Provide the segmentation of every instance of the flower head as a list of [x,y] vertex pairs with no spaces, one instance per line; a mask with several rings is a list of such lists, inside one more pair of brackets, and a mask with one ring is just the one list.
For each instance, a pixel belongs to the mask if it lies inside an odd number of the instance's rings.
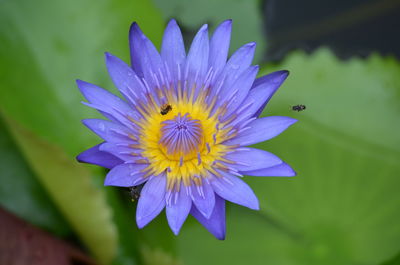
[[130,28],[131,67],[111,54],[106,53],[106,62],[110,77],[125,99],[118,97],[94,85],[78,80],[77,85],[89,103],[83,103],[96,109],[108,119],[83,119],[84,124],[105,141],[85,151],[78,156],[79,161],[98,165],[111,169],[105,180],[105,185],[131,187],[144,184],[138,203],[136,218],[139,228],[144,227],[165,208],[168,222],[173,232],[177,235],[189,213],[219,239],[225,238],[225,200],[254,209],[259,209],[259,203],[251,188],[241,179],[243,175],[262,176],[294,176],[295,172],[278,157],[268,152],[246,146],[274,138],[297,120],[291,118],[274,116],[262,118],[257,118],[271,97],[288,75],[288,71],[279,71],[257,79],[258,66],[251,65],[255,49],[255,43],[246,44],[239,49],[227,60],[232,22],[228,20],[219,25],[209,41],[207,25],[202,26],[196,35],[186,55],[181,32],[175,20],[171,20],[166,28],[160,54],[135,22]]

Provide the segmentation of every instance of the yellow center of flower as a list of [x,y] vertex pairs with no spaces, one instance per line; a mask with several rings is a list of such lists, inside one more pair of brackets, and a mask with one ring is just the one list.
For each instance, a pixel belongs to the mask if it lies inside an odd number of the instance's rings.
[[146,170],[147,176],[160,174],[165,172],[167,176],[167,188],[171,190],[178,186],[182,180],[185,185],[190,185],[191,181],[200,186],[202,179],[208,177],[208,172],[218,175],[214,168],[225,168],[220,162],[230,162],[222,157],[233,148],[221,143],[228,138],[227,134],[231,128],[222,129],[226,124],[218,122],[218,116],[223,108],[211,115],[213,104],[207,104],[205,101],[205,92],[199,95],[196,100],[183,95],[179,97],[173,97],[169,92],[167,107],[153,101],[152,106],[146,105],[139,109],[144,117],[139,121],[135,121],[141,128],[139,136],[139,148],[143,150],[141,153],[149,162],[149,166]]

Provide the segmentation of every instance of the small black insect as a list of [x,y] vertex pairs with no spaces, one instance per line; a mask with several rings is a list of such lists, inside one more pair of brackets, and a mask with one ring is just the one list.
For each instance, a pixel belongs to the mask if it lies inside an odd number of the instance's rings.
[[143,185],[138,185],[140,186],[134,186],[129,188],[130,191],[130,195],[132,202],[136,201],[140,198],[140,194],[143,187]]
[[168,104],[163,104],[161,107],[160,115],[161,113],[161,115],[165,115],[172,110],[172,106]]
[[298,112],[302,111],[306,109],[306,106],[304,105],[299,104],[299,105],[292,106],[291,108],[293,111],[297,111]]

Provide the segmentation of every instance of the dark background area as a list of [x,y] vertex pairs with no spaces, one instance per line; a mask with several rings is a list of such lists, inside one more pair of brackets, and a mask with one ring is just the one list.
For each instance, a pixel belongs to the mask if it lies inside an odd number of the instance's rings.
[[355,56],[365,57],[374,52],[378,52],[382,55],[395,55],[398,59],[400,55],[400,0],[373,0],[329,1],[307,0],[300,1],[292,0],[267,0],[262,3],[262,8],[265,33],[268,40],[268,46],[264,60],[271,61],[281,60],[287,52],[297,48],[310,52],[321,46],[327,46],[332,49],[339,58],[346,59]]

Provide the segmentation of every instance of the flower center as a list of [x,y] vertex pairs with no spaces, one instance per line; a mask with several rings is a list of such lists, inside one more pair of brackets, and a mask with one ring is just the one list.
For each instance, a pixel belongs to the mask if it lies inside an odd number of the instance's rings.
[[200,156],[200,153],[204,146],[204,139],[202,126],[200,120],[192,119],[187,112],[184,116],[180,113],[172,119],[163,121],[161,124],[161,135],[159,143],[161,149],[168,159],[183,162],[194,158]]

